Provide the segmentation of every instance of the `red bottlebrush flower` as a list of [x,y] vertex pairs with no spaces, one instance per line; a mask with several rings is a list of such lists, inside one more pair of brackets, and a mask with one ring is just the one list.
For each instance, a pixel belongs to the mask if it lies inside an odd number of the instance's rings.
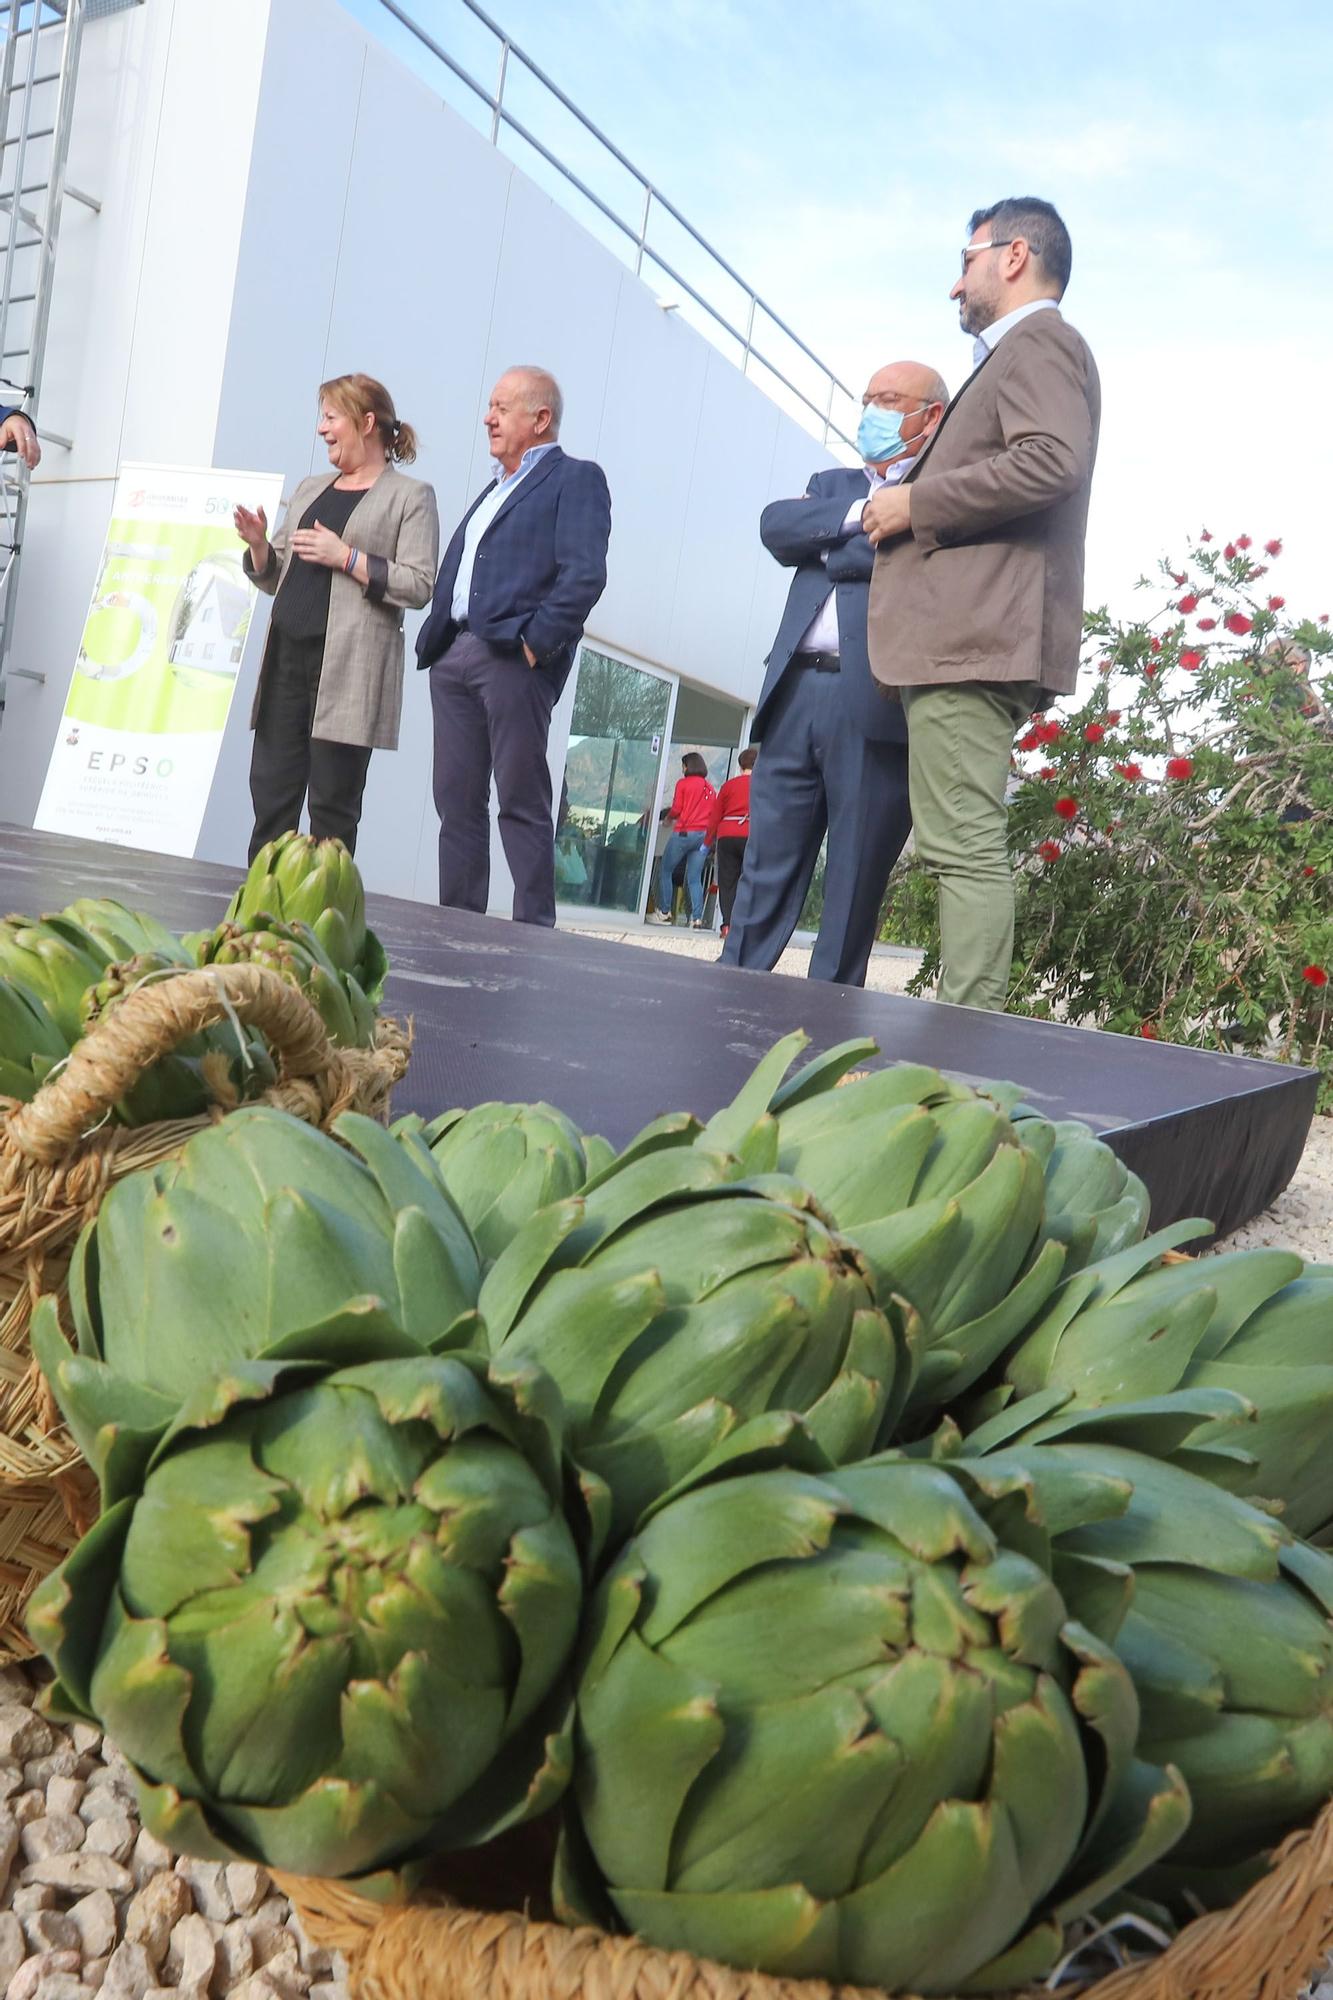
[[1200,600],[1196,594],[1188,593],[1179,600],[1176,608],[1183,613],[1189,613],[1196,609]]
[[1247,572],[1249,580],[1257,580],[1268,573],[1268,565],[1249,564]]
[[1062,850],[1056,842],[1049,840],[1042,842],[1036,850],[1039,857],[1042,861],[1048,864],[1055,862],[1060,858]]
[[1268,598],[1267,603],[1267,607],[1269,611],[1276,612],[1281,610],[1285,607],[1286,601],[1284,596],[1280,595],[1273,595]]
[[1108,675],[1113,671],[1114,663],[1113,659],[1105,658],[1099,662],[1098,671],[1104,675]]
[[1213,539],[1212,533],[1206,529],[1201,530],[1200,539],[1202,543],[1210,543]]
[[1171,573],[1173,583],[1178,587],[1184,586],[1188,580],[1187,573],[1177,573],[1173,571]]
[[1162,646],[1162,642],[1159,637],[1153,636],[1150,641],[1150,651],[1155,654],[1160,653]]
[[1121,711],[1108,711],[1106,718],[1106,723],[1108,727],[1116,727],[1121,721]]
[[1319,614],[1317,623],[1326,627],[1329,623],[1329,613]]
[[1152,678],[1156,676],[1158,672],[1158,667],[1150,661],[1145,664],[1144,670],[1146,678]]
[[1037,748],[1041,740],[1039,733],[1036,729],[1030,729],[1025,735],[1018,740],[1017,747],[1021,752],[1027,752]]
[[1302,874],[1308,877],[1314,875],[1316,871],[1314,867],[1308,864],[1302,867]]
[[1202,631],[1211,631],[1215,629],[1217,624],[1217,619],[1210,617],[1201,618],[1197,621],[1198,629]]
[[1231,612],[1226,616],[1224,623],[1227,630],[1232,633],[1241,636],[1247,635],[1253,629],[1253,621],[1242,613],[1238,612]]
[[1174,757],[1168,760],[1165,769],[1168,780],[1184,782],[1192,778],[1194,766],[1191,759],[1184,757]]
[[1252,544],[1251,537],[1247,534],[1243,534],[1237,537],[1236,544],[1237,548],[1241,550],[1247,550]]
[[1136,782],[1142,779],[1143,775],[1141,766],[1133,762],[1114,764],[1114,771],[1130,782]]
[[1061,740],[1063,733],[1062,725],[1056,721],[1043,723],[1036,732],[1039,742],[1046,745],[1053,744]]
[[1040,768],[1037,774],[1039,781],[1048,782],[1056,776],[1056,767],[1047,765]]
[[1224,557],[1228,560],[1233,560],[1238,552],[1235,543],[1227,543],[1224,548]]
[[1067,821],[1072,821],[1077,815],[1079,808],[1076,800],[1068,795],[1057,798],[1054,803],[1053,808],[1056,815]]
[[1145,1020],[1140,1025],[1138,1032],[1143,1039],[1160,1039],[1159,1031],[1151,1021]]
[[1270,557],[1275,558],[1281,554],[1283,545],[1280,538],[1274,538],[1264,544],[1265,551]]
[[1308,984],[1315,987],[1323,987],[1328,983],[1329,975],[1326,969],[1318,965],[1311,964],[1304,967],[1302,973],[1302,979]]
[[1090,744],[1100,743],[1106,735],[1106,729],[1104,725],[1097,723],[1090,723],[1085,727],[1084,734],[1085,740]]
[[1203,663],[1204,654],[1196,649],[1184,649],[1179,656],[1179,664],[1186,671],[1197,671]]

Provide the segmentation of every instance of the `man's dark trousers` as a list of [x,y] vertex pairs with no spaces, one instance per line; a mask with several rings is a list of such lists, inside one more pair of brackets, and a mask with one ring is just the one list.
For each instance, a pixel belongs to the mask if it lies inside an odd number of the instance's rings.
[[429,670],[434,724],[434,801],[439,817],[439,899],[442,905],[486,913],[490,873],[490,787],[494,771],[501,840],[514,885],[513,920],[554,927],[555,901],[552,789],[546,748],[557,689],[551,676],[527,664],[521,645],[495,647],[464,629]]
[[[817,671],[797,654],[785,674],[765,730],[762,750],[751,779],[749,839],[730,930],[722,955],[725,963],[767,970],[775,964],[795,928],[811,882],[823,833],[829,831],[823,919],[809,970],[811,978],[863,985],[890,870],[910,831],[906,744],[870,740],[848,726],[837,671]],[[765,911],[768,921],[756,925],[751,908]]]

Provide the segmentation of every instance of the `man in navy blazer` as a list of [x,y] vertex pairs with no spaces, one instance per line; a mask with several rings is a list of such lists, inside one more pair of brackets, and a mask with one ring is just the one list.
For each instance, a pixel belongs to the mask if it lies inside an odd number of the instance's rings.
[[900,703],[885,696],[871,675],[867,645],[867,607],[875,554],[859,522],[870,493],[901,478],[941,419],[948,392],[934,369],[902,361],[879,369],[866,387],[858,445],[866,460],[861,468],[818,471],[801,498],[770,503],[761,516],[760,537],[774,559],[795,570],[750,733],[762,746],[752,781],[750,835],[722,962],[768,971],[780,958],[799,920],[825,834],[827,842],[823,911],[809,976],[863,986],[889,874],[910,830],[905,719]]
[[492,393],[484,422],[498,474],[461,521],[444,553],[430,610],[417,640],[418,667],[429,670],[434,724],[434,798],[439,817],[440,904],[485,913],[489,892],[491,778],[494,773],[503,846],[514,884],[513,918],[550,927],[555,923],[554,831],[547,747],[551,712],[571,669],[584,626],[605,586],[611,507],[606,478],[598,464],[566,457],[557,441],[562,411],[561,391],[550,372],[526,365],[505,371]]
[[16,407],[0,408],[0,451],[15,450],[30,471],[40,463],[41,452],[32,420],[27,413]]

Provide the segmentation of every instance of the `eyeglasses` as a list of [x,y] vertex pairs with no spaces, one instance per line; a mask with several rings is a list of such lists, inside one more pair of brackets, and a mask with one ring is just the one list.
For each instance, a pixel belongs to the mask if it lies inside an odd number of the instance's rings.
[[966,275],[970,258],[985,251],[1001,247],[1007,247],[1017,239],[1003,239],[977,244],[971,244],[963,248],[961,252],[961,274]]
[[883,409],[896,409],[904,416],[917,413],[929,406],[925,403],[911,404],[905,392],[881,392],[875,395],[864,395],[862,399],[862,408],[873,406]]

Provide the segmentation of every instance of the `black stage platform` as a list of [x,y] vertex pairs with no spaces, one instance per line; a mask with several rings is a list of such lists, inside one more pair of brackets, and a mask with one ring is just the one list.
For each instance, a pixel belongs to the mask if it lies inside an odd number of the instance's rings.
[[[428,1113],[491,1099],[545,1099],[620,1144],[663,1109],[690,1108],[705,1117],[733,1094],[753,1063],[779,1036],[799,1026],[811,1035],[812,1053],[854,1036],[873,1036],[888,1059],[929,1063],[968,1081],[1011,1079],[1046,1116],[1081,1118],[1104,1138],[1150,1188],[1155,1226],[1189,1215],[1210,1216],[1223,1234],[1263,1210],[1285,1187],[1298,1165],[1315,1107],[1315,1074],[1269,1063],[771,975],[742,972],[575,932],[551,932],[398,899],[371,897],[370,914],[393,963],[386,1005],[415,1019],[416,1039],[410,1071],[395,1095],[395,1110]],[[233,869],[13,828],[0,828],[0,909],[38,914],[82,894],[112,894],[184,930],[216,923],[239,874]]]

